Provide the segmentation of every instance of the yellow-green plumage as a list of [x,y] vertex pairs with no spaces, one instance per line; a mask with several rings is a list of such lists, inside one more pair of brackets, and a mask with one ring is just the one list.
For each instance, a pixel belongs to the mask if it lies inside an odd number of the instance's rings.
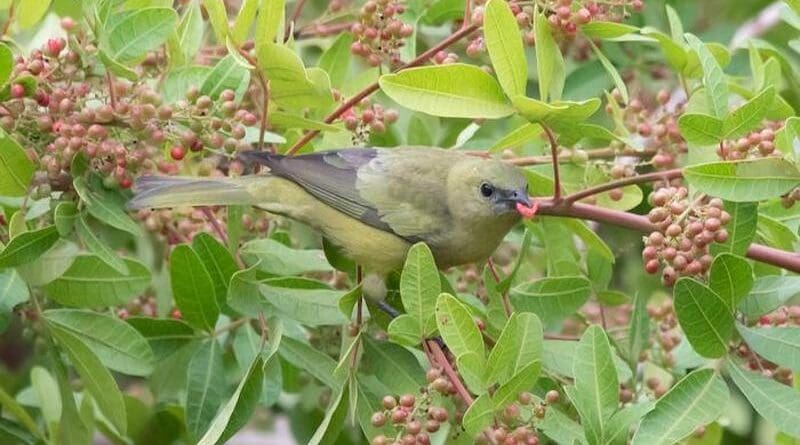
[[[527,203],[526,180],[520,169],[499,161],[479,158],[451,151],[429,148],[400,148],[396,149],[350,149],[287,157],[252,152],[244,157],[266,165],[270,173],[236,178],[203,178],[148,177],[138,182],[131,208],[148,208],[196,205],[220,205],[247,204],[309,224],[343,249],[347,255],[370,271],[383,274],[401,267],[408,249],[414,242],[423,241],[430,246],[440,268],[485,260],[519,219],[514,206],[519,202]],[[488,185],[494,193],[488,197],[483,195]]]

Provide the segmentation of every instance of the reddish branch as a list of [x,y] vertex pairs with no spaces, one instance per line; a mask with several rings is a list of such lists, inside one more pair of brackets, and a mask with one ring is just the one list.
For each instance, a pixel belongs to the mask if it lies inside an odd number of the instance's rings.
[[[576,218],[610,224],[642,232],[650,232],[656,230],[656,226],[649,222],[646,217],[626,212],[613,210],[601,207],[579,203],[567,204],[563,202],[558,203],[548,199],[539,201],[539,214],[543,215]],[[751,259],[786,269],[793,272],[800,273],[800,255],[795,253],[781,250],[758,244],[752,244],[749,248],[746,255]]]
[[[408,63],[398,68],[395,72],[408,68],[418,66],[434,56],[438,52],[448,47],[478,29],[478,25],[471,25],[457,31],[436,45],[424,52]],[[374,82],[366,87],[337,108],[324,119],[324,122],[330,124],[362,100],[370,95],[379,89],[379,82]],[[319,133],[319,130],[313,130],[308,132],[301,138],[287,151],[286,155],[292,155],[296,153]]]
[[468,407],[472,404],[474,400],[469,392],[461,381],[459,376],[453,368],[446,356],[439,345],[435,340],[427,340],[427,346],[429,347],[433,357],[437,363],[441,366],[443,371],[450,381],[455,386],[456,391]]

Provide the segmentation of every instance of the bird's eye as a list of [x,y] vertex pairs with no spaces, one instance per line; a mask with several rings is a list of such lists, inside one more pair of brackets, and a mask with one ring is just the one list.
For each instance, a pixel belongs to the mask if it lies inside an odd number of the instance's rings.
[[480,185],[480,191],[482,196],[487,197],[487,198],[492,196],[494,192],[494,190],[493,186],[485,182]]

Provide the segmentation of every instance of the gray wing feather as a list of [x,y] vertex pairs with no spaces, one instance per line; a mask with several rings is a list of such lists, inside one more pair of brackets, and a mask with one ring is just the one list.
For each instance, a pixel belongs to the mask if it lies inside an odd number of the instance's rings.
[[[379,153],[377,149],[343,149],[292,156],[284,156],[261,152],[243,152],[241,158],[267,166],[272,174],[293,181],[302,187],[309,193],[324,203],[349,216],[377,229],[397,234],[388,223],[382,220],[374,203],[367,200],[360,193],[357,186],[358,174],[359,169],[375,160]],[[416,241],[407,236],[400,236],[410,241]]]

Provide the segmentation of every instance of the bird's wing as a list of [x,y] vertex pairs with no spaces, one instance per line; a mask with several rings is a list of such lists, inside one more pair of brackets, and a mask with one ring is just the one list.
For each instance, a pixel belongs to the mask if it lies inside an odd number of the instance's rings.
[[441,169],[447,166],[440,162],[431,162],[430,155],[425,151],[417,151],[409,156],[408,150],[356,149],[344,149],[293,156],[283,156],[260,152],[245,152],[242,157],[267,166],[274,175],[293,181],[321,201],[341,212],[368,225],[397,235],[412,242],[428,239],[428,235],[440,227],[447,211],[446,204],[431,198],[437,196],[446,196],[445,183],[446,173]]

